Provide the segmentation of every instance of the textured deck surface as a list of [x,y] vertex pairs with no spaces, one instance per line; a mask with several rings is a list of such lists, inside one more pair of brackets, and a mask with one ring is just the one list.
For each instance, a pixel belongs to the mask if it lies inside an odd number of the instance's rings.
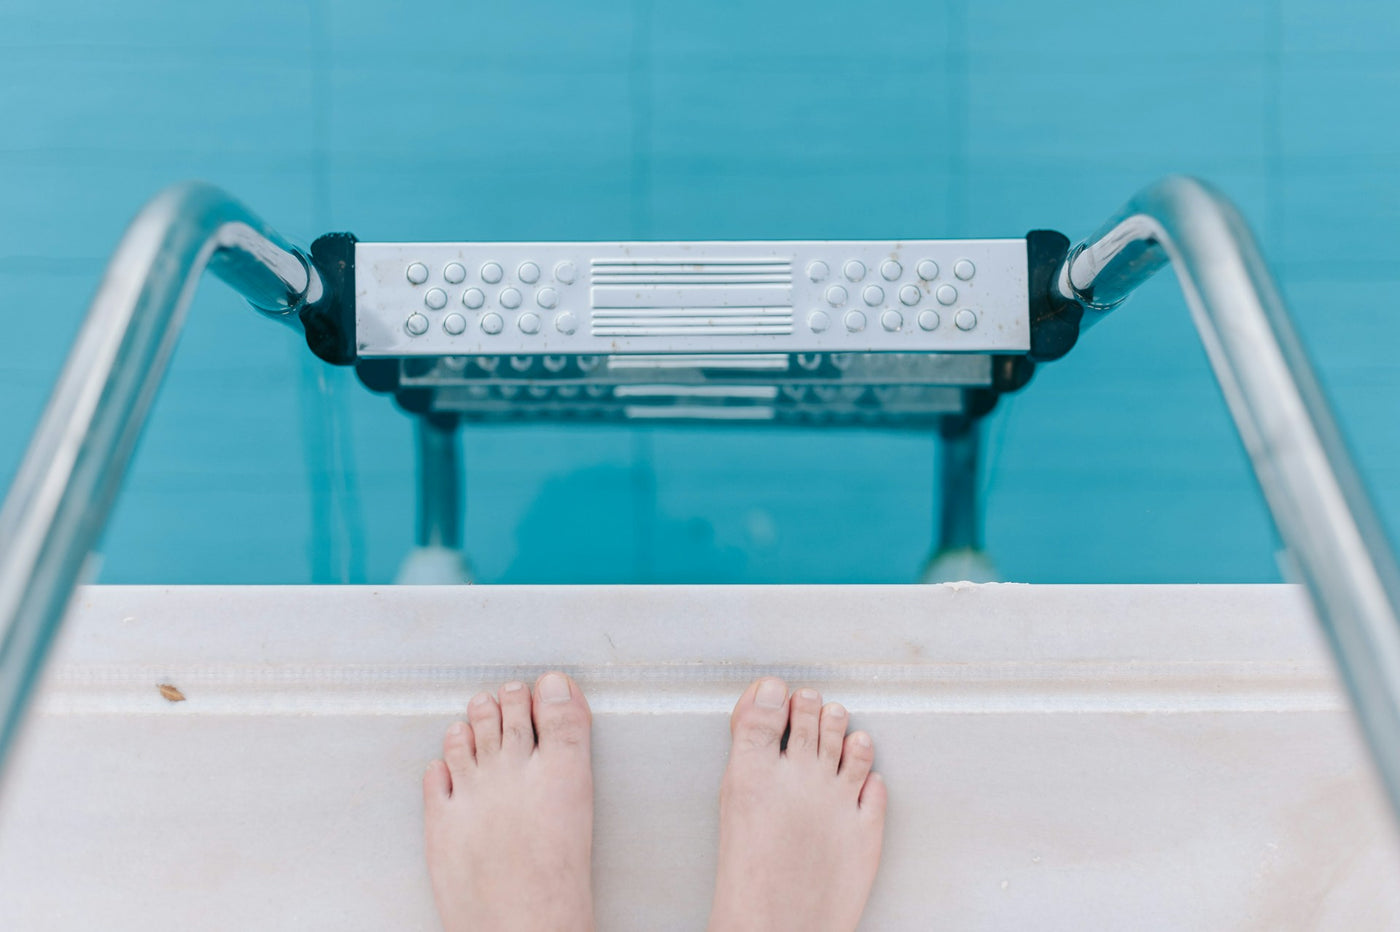
[[962,587],[585,588],[89,588],[81,594],[19,757],[0,796],[0,929],[13,930],[429,929],[434,922],[420,849],[419,776],[446,726],[480,686],[562,665],[582,681],[595,711],[599,928],[614,930],[701,929],[708,901],[728,709],[745,681],[769,671],[819,687],[873,734],[892,798],[886,853],[866,929],[1344,929],[1400,927],[1400,847],[1325,654],[1296,589],[1285,587]]

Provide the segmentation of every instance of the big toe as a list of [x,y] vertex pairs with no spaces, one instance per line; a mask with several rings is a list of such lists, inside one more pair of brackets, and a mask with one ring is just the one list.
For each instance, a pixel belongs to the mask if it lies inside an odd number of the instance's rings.
[[765,677],[754,682],[741,696],[731,717],[734,754],[751,754],[770,755],[776,760],[789,716],[787,686],[783,680],[775,677]]
[[574,754],[588,758],[591,718],[590,710],[579,686],[565,674],[556,671],[544,674],[536,683],[533,695],[533,717],[539,753],[546,756]]

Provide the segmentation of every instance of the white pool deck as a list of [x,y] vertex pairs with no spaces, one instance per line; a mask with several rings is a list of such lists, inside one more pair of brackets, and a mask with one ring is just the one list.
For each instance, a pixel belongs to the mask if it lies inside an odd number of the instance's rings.
[[1400,845],[1322,643],[1297,590],[1287,586],[1052,587],[959,585],[920,587],[89,588],[81,592],[14,767],[0,792],[0,930],[403,930],[435,927],[421,848],[419,777],[446,727],[478,688],[562,666],[582,682],[595,710],[596,870],[600,930],[701,930],[707,910],[716,840],[716,801],[732,700],[751,677],[773,672],[844,702],[873,737],[891,795],[885,857],[863,928],[871,930],[982,929],[1400,929]]

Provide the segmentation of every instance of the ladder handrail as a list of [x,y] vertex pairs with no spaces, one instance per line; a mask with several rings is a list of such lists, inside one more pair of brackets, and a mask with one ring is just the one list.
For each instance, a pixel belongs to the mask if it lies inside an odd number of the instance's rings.
[[172,352],[197,283],[207,268],[246,297],[257,310],[300,329],[300,309],[320,298],[325,284],[307,255],[284,240],[238,202],[215,187],[198,182],[172,186],[150,201],[131,223],[113,255],[0,512],[0,775],[22,720],[23,714],[85,563],[100,536]]
[[1171,262],[1275,522],[1329,642],[1396,814],[1400,816],[1400,568],[1295,331],[1281,296],[1241,215],[1223,195],[1197,179],[1173,175],[1143,190],[1097,232],[1071,250],[1056,279],[1059,296],[1082,304],[1086,328],[1104,317],[1162,266]]

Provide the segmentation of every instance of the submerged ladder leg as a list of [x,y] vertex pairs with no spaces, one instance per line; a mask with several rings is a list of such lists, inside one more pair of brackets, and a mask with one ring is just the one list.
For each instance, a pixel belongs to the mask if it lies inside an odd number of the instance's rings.
[[998,580],[995,566],[982,548],[982,510],[978,492],[981,436],[980,419],[963,416],[945,417],[940,430],[940,502],[939,535],[935,551],[922,572],[920,581],[924,583],[954,582],[958,581],[989,582]]
[[456,416],[430,415],[417,416],[415,427],[417,470],[417,509],[415,546],[403,561],[396,580],[397,584],[440,585],[464,584],[472,581],[463,549],[463,470],[460,453],[460,426]]

